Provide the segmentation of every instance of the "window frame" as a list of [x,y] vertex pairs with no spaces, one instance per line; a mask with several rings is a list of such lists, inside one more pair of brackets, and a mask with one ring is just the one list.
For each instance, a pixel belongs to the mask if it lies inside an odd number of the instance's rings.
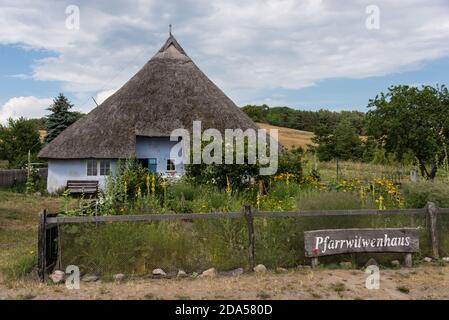
[[[111,171],[111,161],[106,159],[107,160],[100,160],[99,163],[99,175],[102,176],[106,176],[110,175]],[[102,173],[103,170],[108,171]]]
[[[86,162],[86,174],[88,177],[91,176],[98,176],[98,161],[95,159],[88,159]],[[90,166],[88,165],[93,164]]]
[[[176,164],[175,159],[173,159],[169,158],[168,160],[167,158],[166,165],[166,172],[175,172],[176,170]],[[169,169],[169,163],[171,163],[173,167],[173,170]]]

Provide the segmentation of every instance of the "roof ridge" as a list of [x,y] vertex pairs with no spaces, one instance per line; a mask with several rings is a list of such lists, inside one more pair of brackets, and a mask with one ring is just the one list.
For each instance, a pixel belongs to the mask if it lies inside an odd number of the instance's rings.
[[162,47],[158,52],[161,53],[166,51],[170,45],[172,45],[181,53],[186,56],[188,56],[184,50],[181,46],[177,41],[174,36],[170,33],[170,35],[168,39],[167,39],[165,43]]

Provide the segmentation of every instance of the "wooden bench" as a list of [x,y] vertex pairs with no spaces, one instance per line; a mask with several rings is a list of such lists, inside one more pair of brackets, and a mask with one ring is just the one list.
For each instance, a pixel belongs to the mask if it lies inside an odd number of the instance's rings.
[[67,182],[67,190],[69,190],[71,194],[93,194],[97,193],[98,189],[98,184],[99,182],[95,180],[70,180],[68,181]]

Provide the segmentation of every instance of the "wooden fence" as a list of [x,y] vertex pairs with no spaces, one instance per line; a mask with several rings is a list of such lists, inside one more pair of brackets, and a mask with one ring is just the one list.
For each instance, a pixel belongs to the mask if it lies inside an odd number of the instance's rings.
[[449,214],[449,208],[439,208],[429,201],[425,208],[417,209],[373,210],[374,209],[351,210],[306,210],[290,212],[283,212],[253,211],[251,206],[245,205],[240,212],[216,213],[169,214],[114,215],[106,216],[80,216],[76,217],[58,216],[58,214],[48,214],[45,209],[39,213],[38,240],[38,272],[40,280],[44,281],[47,274],[55,267],[58,256],[58,226],[68,224],[96,223],[113,222],[166,221],[186,221],[198,219],[224,219],[245,218],[248,230],[248,257],[251,268],[255,266],[255,237],[253,221],[257,217],[287,217],[298,218],[303,217],[338,216],[397,215],[426,215],[428,222],[428,230],[431,243],[432,256],[436,259],[439,258],[439,251],[437,221],[439,214]]
[[[0,169],[0,187],[12,187],[25,182],[27,177],[27,171],[24,169]],[[38,172],[40,178],[44,180],[48,179],[47,178],[48,170],[47,168],[40,168]]]

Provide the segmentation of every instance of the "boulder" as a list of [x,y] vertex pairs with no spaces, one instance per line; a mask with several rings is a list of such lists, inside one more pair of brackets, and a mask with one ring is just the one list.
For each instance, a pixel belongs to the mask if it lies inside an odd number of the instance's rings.
[[119,282],[124,280],[125,276],[123,273],[117,273],[119,274],[115,274],[113,277],[115,281]]
[[243,268],[238,268],[233,270],[232,270],[228,273],[233,276],[238,276],[243,274],[244,272]]
[[255,271],[253,272],[260,273],[264,273],[268,270],[267,269],[263,264],[257,264],[259,265],[255,266],[253,270]]
[[400,261],[396,260],[392,260],[394,261],[391,261],[391,265],[394,267],[400,267],[401,265]]
[[181,268],[179,271],[178,269],[177,277],[179,278],[183,278],[188,277],[187,273],[183,270]]
[[65,272],[60,270],[55,270],[49,277],[53,282],[54,283],[60,283],[64,281],[65,279]]
[[449,263],[449,257],[444,257],[441,259],[445,262]]
[[428,257],[425,257],[423,260],[428,263],[432,262],[432,258]]
[[215,268],[211,268],[209,269],[208,269],[203,272],[202,272],[201,276],[204,277],[216,277],[217,275],[218,274],[216,269]]
[[158,277],[165,277],[167,275],[164,270],[160,268],[157,268],[152,271],[152,275]]
[[288,271],[287,269],[282,267],[278,267],[277,269],[276,267],[276,272],[279,273],[287,273]]
[[371,258],[366,262],[365,267],[367,267],[373,265],[378,266],[378,264],[376,260],[372,258]]
[[86,275],[81,278],[81,281],[86,282],[94,282],[98,281],[99,277],[96,275]]

